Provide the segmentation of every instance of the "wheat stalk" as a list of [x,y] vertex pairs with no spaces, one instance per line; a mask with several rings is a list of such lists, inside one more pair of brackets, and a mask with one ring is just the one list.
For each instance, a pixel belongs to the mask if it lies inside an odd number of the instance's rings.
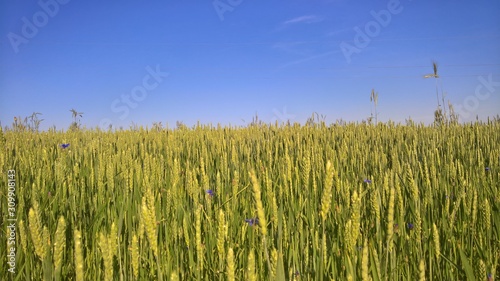
[[99,235],[99,247],[100,247],[104,265],[104,280],[109,281],[113,280],[113,262],[112,255],[108,246],[108,240],[105,234],[101,232]]
[[387,225],[387,238],[386,236],[387,242],[387,247],[388,253],[392,251],[393,226],[394,220],[394,202],[395,192],[393,188],[390,189],[389,201]]
[[330,209],[331,201],[332,197],[333,179],[335,172],[334,168],[330,161],[328,161],[326,165],[325,178],[324,188],[323,195],[321,201],[320,215],[323,221],[323,223],[326,219]]
[[358,195],[357,191],[354,191],[351,197],[351,209],[352,233],[350,238],[352,244],[351,248],[353,248],[356,244],[357,239],[360,233],[360,199]]
[[261,198],[261,192],[260,185],[257,179],[254,171],[252,170],[249,174],[251,181],[252,181],[253,193],[256,206],[260,229],[263,236],[264,237],[266,237],[267,233],[267,222]]
[[235,279],[235,270],[234,255],[233,250],[231,247],[228,249],[227,260],[227,280],[230,281],[234,281]]
[[224,262],[225,252],[225,239],[227,227],[225,219],[224,212],[221,208],[219,211],[218,227],[217,240],[217,248],[219,259],[220,265],[222,266]]
[[424,281],[426,280],[425,275],[425,266],[424,259],[421,259],[419,263],[419,281]]
[[42,227],[38,213],[37,208],[38,205],[34,205],[29,211],[28,215],[29,219],[29,226],[31,238],[32,238],[35,250],[35,254],[43,261],[47,255],[47,249],[44,240]]
[[155,257],[158,257],[157,230],[156,217],[154,209],[147,204],[146,197],[143,197],[142,201],[141,218],[144,224],[144,228],[150,245]]
[[362,252],[362,260],[361,264],[362,272],[362,279],[363,281],[367,281],[371,280],[368,273],[369,266],[368,247],[368,243],[366,238],[365,237]]
[[436,257],[437,260],[439,261],[441,253],[440,246],[440,239],[438,230],[436,225],[434,223],[433,226],[433,235],[434,249],[434,253]]
[[139,248],[138,239],[136,235],[133,235],[131,243],[131,259],[132,269],[134,277],[137,281],[138,278],[139,270],[139,263],[140,259],[139,252]]
[[66,224],[65,220],[63,216],[62,215],[59,219],[55,235],[55,240],[53,250],[53,260],[55,268],[56,276],[58,276],[60,272],[63,259],[63,256],[66,245],[66,239],[65,234],[66,228]]
[[255,255],[253,249],[251,249],[249,253],[247,263],[246,280],[251,281],[257,281],[257,278],[255,264]]
[[81,237],[81,233],[80,231],[75,229],[74,232],[74,251],[75,273],[75,279],[78,281],[83,281],[84,279],[84,261],[82,247]]
[[202,239],[201,234],[201,218],[202,206],[200,206],[196,209],[195,214],[195,229],[197,258],[198,263],[197,264],[197,269],[200,275],[203,270],[204,264],[204,255]]
[[22,219],[19,223],[19,231],[21,243],[21,247],[22,247],[24,253],[27,254],[27,233],[25,225],[23,220]]

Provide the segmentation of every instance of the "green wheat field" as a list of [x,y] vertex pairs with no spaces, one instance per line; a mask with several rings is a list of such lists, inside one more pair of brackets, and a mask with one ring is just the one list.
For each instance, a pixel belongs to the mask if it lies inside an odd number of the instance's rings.
[[500,124],[499,120],[466,124],[430,125],[382,123],[376,124],[253,125],[244,128],[201,125],[190,128],[152,130],[142,129],[109,132],[94,130],[31,132],[2,131],[0,136],[1,198],[0,280],[480,280],[496,280],[500,270]]

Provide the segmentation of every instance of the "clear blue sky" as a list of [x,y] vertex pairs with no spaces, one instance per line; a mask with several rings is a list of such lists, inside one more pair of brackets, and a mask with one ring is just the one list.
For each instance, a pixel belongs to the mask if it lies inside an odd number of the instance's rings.
[[54,125],[59,129],[66,129],[71,123],[71,108],[83,112],[82,125],[94,127],[111,122],[114,127],[128,128],[131,123],[150,126],[155,121],[174,127],[177,119],[190,126],[199,121],[203,123],[244,125],[242,119],[249,123],[256,112],[264,122],[291,120],[302,123],[314,112],[325,115],[328,123],[337,120],[360,121],[369,117],[371,109],[370,94],[373,87],[379,94],[379,121],[393,120],[401,123],[410,116],[417,122],[432,122],[436,101],[436,78],[424,79],[423,75],[432,73],[432,61],[438,61],[441,86],[451,103],[462,108],[461,121],[472,121],[476,115],[483,119],[500,113],[500,2],[496,0],[466,1],[393,1],[302,0],[278,1],[237,0],[203,1],[108,1],[43,0],[38,1],[0,1],[0,32],[2,36],[0,54],[0,119],[2,126],[11,125],[14,116],[27,116],[35,112],[42,112],[42,130]]

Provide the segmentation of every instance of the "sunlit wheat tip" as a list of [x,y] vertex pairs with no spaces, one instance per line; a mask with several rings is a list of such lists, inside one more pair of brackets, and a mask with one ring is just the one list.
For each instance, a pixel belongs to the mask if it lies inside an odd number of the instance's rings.
[[235,271],[234,256],[233,249],[231,248],[228,249],[227,260],[227,280],[230,281],[234,281],[235,279]]
[[81,232],[75,229],[74,232],[74,254],[75,272],[75,276],[77,281],[83,281],[84,279],[84,263],[82,245],[82,241]]
[[63,260],[63,255],[65,250],[66,244],[66,238],[65,234],[66,228],[66,224],[65,220],[63,216],[61,216],[58,221],[57,229],[56,229],[54,246],[53,253],[53,257],[54,265],[56,270],[56,274],[60,271]]

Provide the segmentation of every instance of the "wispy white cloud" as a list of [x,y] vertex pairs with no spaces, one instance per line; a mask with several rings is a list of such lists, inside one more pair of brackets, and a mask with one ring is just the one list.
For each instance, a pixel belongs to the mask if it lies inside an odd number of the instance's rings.
[[325,20],[325,18],[320,16],[314,15],[304,15],[294,18],[290,19],[280,23],[276,29],[273,31],[280,31],[293,25],[304,24],[310,24],[317,23],[321,22]]
[[324,20],[324,18],[316,15],[305,15],[303,16],[297,17],[286,21],[281,24],[284,25],[288,25],[292,24],[305,23],[307,24],[320,22]]

